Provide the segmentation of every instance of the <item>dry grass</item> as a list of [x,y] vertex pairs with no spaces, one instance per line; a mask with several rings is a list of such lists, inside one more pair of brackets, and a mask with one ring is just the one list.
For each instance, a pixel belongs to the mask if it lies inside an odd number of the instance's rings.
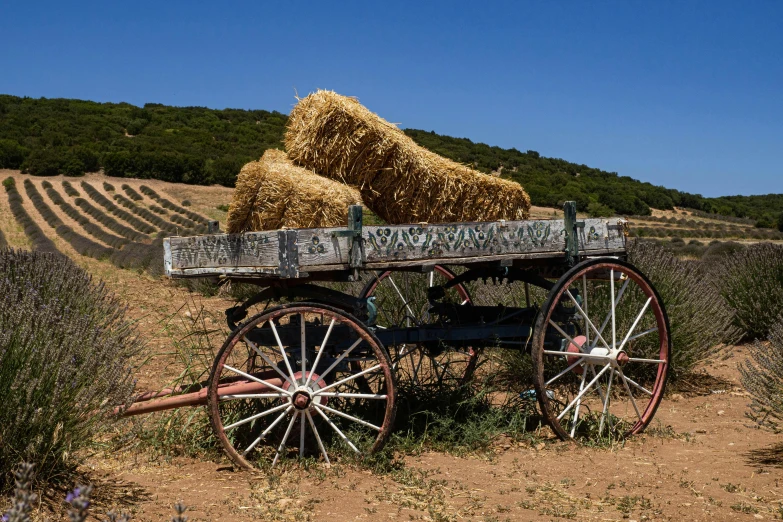
[[365,108],[354,98],[342,96],[330,91],[321,90],[300,100],[291,113],[284,142],[290,158],[295,162],[321,175],[359,187],[365,202],[379,216],[390,223],[461,221],[488,221],[502,219],[526,219],[531,206],[529,196],[518,183],[483,174],[437,155],[417,145],[398,128]]
[[294,166],[283,151],[271,149],[266,151],[260,160],[246,164],[240,172],[227,218],[227,229],[229,233],[238,233],[246,231],[271,230],[285,227],[296,228],[307,228],[337,226],[346,224],[348,205],[361,204],[361,196],[357,190],[344,184],[317,175],[303,168]]

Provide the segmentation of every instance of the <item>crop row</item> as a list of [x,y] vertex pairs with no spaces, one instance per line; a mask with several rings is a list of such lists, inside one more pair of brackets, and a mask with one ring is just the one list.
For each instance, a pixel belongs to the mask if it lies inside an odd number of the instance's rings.
[[40,252],[59,253],[54,243],[48,238],[37,224],[33,220],[24,208],[21,194],[17,191],[14,178],[9,177],[3,183],[8,195],[9,207],[17,223],[22,227],[25,234],[32,243],[32,249]]
[[175,204],[169,200],[161,197],[157,192],[145,185],[141,185],[140,188],[141,192],[158,202],[162,207],[184,215],[196,222],[206,225],[209,223],[209,219],[196,213]]
[[146,209],[135,204],[131,201],[120,194],[115,194],[114,199],[123,206],[129,210],[134,214],[153,224],[161,230],[170,234],[178,234],[179,230],[177,226],[163,219]]
[[778,240],[783,239],[783,233],[778,231],[769,229],[747,228],[739,230],[714,230],[692,229],[684,229],[640,227],[633,227],[630,234],[635,237],[657,237],[708,238],[733,238],[746,239],[769,240]]
[[131,200],[135,201],[139,201],[143,200],[143,197],[131,187],[127,184],[123,184],[121,187]]
[[80,193],[75,189],[69,181],[65,180],[61,183],[67,195],[73,197],[79,197]]
[[84,230],[94,237],[116,249],[121,248],[130,241],[123,237],[117,236],[109,233],[86,217],[77,209],[64,200],[48,181],[44,181],[42,184],[52,202],[59,206],[66,215],[81,225]]
[[108,192],[114,192],[115,190],[115,186],[105,181],[103,183],[104,190],[105,190]]
[[[102,246],[75,232],[61,221],[46,203],[42,196],[30,181],[26,179],[25,188],[33,204],[50,226],[80,254],[99,259],[106,258],[116,267],[137,270],[145,270],[154,275],[161,275],[163,271],[163,254],[162,239],[156,239],[150,243],[136,242],[127,243],[120,249]],[[22,195],[17,191],[13,177],[3,182],[8,194],[9,206],[16,220],[22,227],[26,235],[31,241],[33,251],[59,253],[54,243],[35,222],[24,208]],[[82,202],[96,214],[106,216],[99,210],[94,208],[81,198],[77,198],[76,203]],[[45,183],[47,191],[54,190],[49,182]],[[149,239],[144,234],[138,237]],[[62,198],[54,191],[58,198]]]
[[27,194],[29,198],[39,213],[50,226],[54,229],[56,233],[71,245],[79,254],[97,259],[109,258],[114,249],[100,244],[76,232],[70,227],[66,225],[62,221],[45,201],[40,193],[30,180],[26,179],[24,183]]
[[687,226],[694,228],[709,228],[722,229],[747,230],[747,226],[740,225],[733,223],[706,221],[701,221],[685,218],[666,217],[638,218],[634,217],[633,221],[652,222],[656,222],[661,224],[661,226],[670,226],[674,225]]
[[154,276],[159,276],[164,273],[163,266],[163,243],[161,238],[156,238],[150,243],[140,243],[136,242],[125,245],[122,250],[116,251],[111,258],[111,262],[116,266],[120,268],[142,271],[145,270]]
[[169,213],[168,211],[154,204],[149,204],[148,207],[154,212],[161,215],[168,215]]
[[118,222],[101,210],[95,207],[83,198],[77,198],[75,201],[76,205],[89,215],[112,231],[132,241],[142,241],[150,239],[148,235],[126,226]]
[[177,214],[171,214],[171,221],[178,224],[187,229],[202,233],[206,231],[206,226],[202,224],[198,224],[192,221],[181,215]]
[[712,214],[700,211],[692,211],[692,215],[690,218],[686,217],[677,218],[672,216],[668,217],[662,216],[634,216],[631,218],[635,221],[644,221],[665,223],[666,222],[672,223],[677,222],[695,222],[692,218],[694,216],[715,221],[721,221],[726,223],[730,223],[741,226],[753,226],[756,222],[751,219],[728,216],[724,216],[717,214]]
[[81,185],[90,198],[105,208],[110,212],[130,224],[137,230],[146,234],[150,234],[155,233],[156,229],[138,218],[114,205],[111,201],[89,184],[83,181]]

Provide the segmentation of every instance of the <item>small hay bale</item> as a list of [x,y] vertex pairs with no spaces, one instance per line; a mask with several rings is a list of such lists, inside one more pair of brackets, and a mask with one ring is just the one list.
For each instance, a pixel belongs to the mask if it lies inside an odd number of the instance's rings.
[[260,160],[248,163],[240,171],[227,216],[227,233],[280,229],[284,227],[293,228],[314,228],[346,225],[348,205],[361,204],[361,196],[357,190],[344,184],[317,175],[303,168],[294,166],[283,151],[271,149],[266,151]]
[[290,115],[284,144],[292,161],[321,175],[359,187],[367,206],[389,223],[464,221],[481,221],[525,219],[529,216],[530,198],[518,183],[484,174],[442,157],[419,146],[398,128],[365,108],[354,98],[342,96],[330,91],[320,90],[299,101]]

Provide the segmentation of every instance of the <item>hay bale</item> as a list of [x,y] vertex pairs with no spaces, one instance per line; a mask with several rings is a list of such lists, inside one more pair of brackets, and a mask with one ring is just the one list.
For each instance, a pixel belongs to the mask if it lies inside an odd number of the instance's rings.
[[398,128],[365,108],[354,98],[342,96],[330,91],[320,90],[299,101],[291,113],[285,138],[285,144],[289,157],[296,163],[327,177],[357,186],[369,208],[389,223],[464,221],[488,221],[502,219],[525,219],[529,216],[530,198],[518,183],[484,174],[442,157],[419,146]]
[[266,151],[260,160],[248,163],[241,170],[227,215],[227,233],[279,229],[284,227],[295,228],[309,228],[346,225],[348,205],[361,204],[361,196],[357,190],[344,184],[317,175],[303,168],[294,166],[283,151],[271,149]]

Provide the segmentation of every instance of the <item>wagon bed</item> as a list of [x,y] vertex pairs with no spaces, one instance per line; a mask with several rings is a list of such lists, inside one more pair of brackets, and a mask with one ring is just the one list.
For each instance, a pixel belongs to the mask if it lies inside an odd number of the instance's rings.
[[511,266],[518,262],[569,257],[613,256],[625,253],[627,224],[624,220],[594,218],[577,221],[575,207],[567,207],[564,220],[531,220],[361,226],[361,206],[350,207],[347,227],[287,229],[236,234],[212,234],[184,237],[171,237],[164,240],[164,262],[166,275],[175,278],[221,276],[234,278],[269,279],[309,278],[324,272],[340,273],[360,269],[364,270],[401,269],[439,265],[468,265],[477,263],[498,262],[503,266]]

